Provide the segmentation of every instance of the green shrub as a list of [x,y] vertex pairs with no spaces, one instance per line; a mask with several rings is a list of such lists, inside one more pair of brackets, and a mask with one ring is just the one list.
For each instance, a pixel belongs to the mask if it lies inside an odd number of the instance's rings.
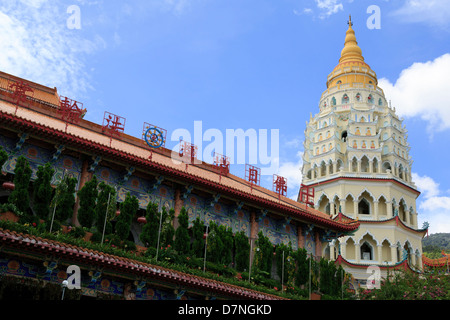
[[63,222],[67,220],[72,217],[74,208],[75,200],[75,190],[77,182],[76,178],[68,176],[65,176],[63,180],[59,184],[56,188],[54,198],[52,202],[51,208],[53,208],[56,202],[55,219]]
[[189,222],[189,218],[186,210],[183,206],[178,217],[178,221],[179,225],[175,233],[175,243],[174,247],[177,252],[182,255],[186,254],[190,252],[190,238],[188,230]]
[[155,203],[149,202],[147,206],[146,213],[146,219],[147,223],[143,226],[142,231],[140,235],[140,239],[146,247],[150,248],[156,248],[157,244],[158,237],[160,216],[158,213],[158,205]]
[[255,269],[266,272],[270,275],[272,267],[273,251],[273,246],[269,239],[260,231],[258,234],[258,238],[256,242],[255,252],[253,261]]
[[192,246],[192,252],[195,257],[199,257],[199,258],[204,256],[205,245],[205,241],[204,237],[205,227],[204,222],[197,217],[195,221],[194,219],[192,230],[193,241]]
[[115,227],[115,231],[119,238],[126,241],[129,235],[132,221],[133,218],[136,214],[139,208],[139,203],[137,198],[129,193],[128,192],[123,203],[121,203],[120,210],[120,215],[117,217],[117,221]]
[[0,213],[7,212],[11,212],[15,214],[19,217],[25,216],[24,215],[24,213],[19,210],[15,204],[11,203],[3,203],[5,204],[0,204]]
[[47,163],[43,166],[39,166],[36,174],[37,178],[34,182],[34,189],[33,206],[35,214],[41,219],[46,220],[49,218],[50,210],[50,204],[52,199],[52,195],[53,189],[51,185],[51,180],[55,170],[51,167],[50,163]]
[[79,200],[78,219],[79,223],[84,227],[88,228],[88,229],[92,227],[95,220],[95,211],[94,211],[96,204],[98,195],[97,186],[97,179],[95,175],[94,175],[91,180],[86,183],[81,189],[78,193]]
[[[105,233],[108,234],[112,232],[112,226],[110,222],[115,216],[116,210],[116,190],[111,186],[102,181],[98,186],[98,191],[99,189],[95,210],[95,224],[98,230],[103,233],[103,229],[105,228]],[[106,217],[106,222],[104,221]]]
[[26,214],[27,214],[29,209],[30,203],[29,188],[32,171],[30,167],[27,159],[23,156],[18,156],[14,171],[14,181],[15,187],[9,196],[8,201],[16,206],[18,210]]
[[249,268],[249,261],[250,247],[249,240],[244,231],[241,231],[236,233],[234,237],[235,257],[235,266],[236,270],[241,271],[248,270]]

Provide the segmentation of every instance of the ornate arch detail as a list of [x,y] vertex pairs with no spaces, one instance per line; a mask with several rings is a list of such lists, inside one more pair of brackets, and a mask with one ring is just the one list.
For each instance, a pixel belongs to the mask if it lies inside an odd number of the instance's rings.
[[384,198],[386,203],[388,203],[389,199],[388,201],[389,198],[382,193],[381,193],[377,199],[375,200],[379,202],[382,196]]
[[348,240],[352,239],[351,240],[355,243],[356,246],[357,243],[354,237],[355,236],[348,236],[346,239],[341,241],[341,244],[343,244],[347,245]]
[[382,163],[382,159],[377,156],[379,155],[372,155],[372,156],[371,160],[374,161],[375,159],[380,163]]
[[344,197],[342,200],[346,200],[349,195],[353,198],[354,201],[356,199],[354,195],[350,192],[348,192]]
[[376,198],[370,191],[365,188],[359,193],[359,194],[357,198],[355,199],[359,200],[359,199],[364,192],[366,192],[371,196],[374,201]]
[[330,203],[330,199],[328,195],[325,191],[322,191],[320,195],[317,199],[318,199],[316,203],[315,202],[315,207],[318,207],[321,202],[325,196],[327,198]]
[[398,204],[399,206],[403,199],[404,205],[405,203],[403,210],[404,208],[405,212],[409,212],[408,209],[408,204],[406,200],[402,195],[398,202]]
[[337,193],[335,193],[331,200],[333,203],[336,201],[336,198],[339,202],[340,199]]
[[377,239],[370,231],[371,230],[366,229],[365,233],[363,233],[355,244],[360,244],[361,246],[361,240],[365,237],[363,236],[369,235],[371,236],[374,241],[375,241],[377,246],[380,245],[379,241]]
[[381,247],[382,246],[384,241],[387,241],[389,244],[389,246],[392,246],[392,242],[389,238],[385,236],[380,242]]

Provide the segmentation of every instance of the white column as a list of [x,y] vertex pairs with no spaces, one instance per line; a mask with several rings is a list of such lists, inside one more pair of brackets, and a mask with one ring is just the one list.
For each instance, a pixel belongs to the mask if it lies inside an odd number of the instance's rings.
[[387,217],[388,218],[392,218],[393,216],[392,205],[391,201],[386,201]]
[[344,258],[346,258],[346,249],[347,243],[345,242],[340,242],[341,257],[342,256]]
[[340,199],[339,201],[340,203],[341,213],[345,214],[345,204],[346,200],[344,199]]
[[374,206],[373,215],[374,220],[378,220],[378,204],[379,204],[378,200],[374,200],[373,203]]
[[422,257],[420,253],[417,255],[417,266],[421,271],[423,268],[422,261]]
[[358,264],[360,261],[360,244],[358,243],[359,244],[355,244],[355,259]]
[[330,246],[330,261],[334,261],[336,259],[335,254],[335,245],[330,243],[329,248]]
[[390,246],[391,250],[391,260],[392,264],[394,264],[398,262],[397,259],[397,247],[396,245],[392,245]]
[[382,265],[381,264],[383,263],[382,258],[382,245],[377,245],[378,262],[378,264]]
[[330,202],[330,215],[332,218],[335,214],[335,210],[336,212],[335,208],[335,204],[334,201],[332,202]]
[[412,252],[410,256],[411,258],[411,262],[410,260],[411,266],[412,264],[415,268],[416,264],[416,256],[415,252]]

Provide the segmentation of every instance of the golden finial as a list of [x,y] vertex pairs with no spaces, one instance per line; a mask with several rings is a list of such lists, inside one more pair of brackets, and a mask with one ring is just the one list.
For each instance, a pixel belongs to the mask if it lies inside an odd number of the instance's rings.
[[340,62],[349,61],[354,61],[356,60],[360,61],[364,61],[364,59],[362,55],[362,52],[356,40],[355,32],[352,28],[353,23],[351,20],[351,15],[349,15],[349,19],[348,24],[349,25],[348,29],[346,33],[344,48],[341,53],[341,55]]
[[351,20],[351,15],[350,13],[349,18],[348,25],[351,26],[353,26],[353,24]]

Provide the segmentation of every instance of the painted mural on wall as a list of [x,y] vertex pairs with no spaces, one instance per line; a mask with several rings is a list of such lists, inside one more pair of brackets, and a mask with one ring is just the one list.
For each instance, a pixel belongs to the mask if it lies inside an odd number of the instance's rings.
[[308,253],[310,253],[314,255],[316,255],[315,248],[315,241],[313,235],[309,233],[310,234],[305,235],[305,245],[304,247]]
[[94,172],[99,181],[104,181],[104,182],[117,187],[117,202],[124,202],[127,192],[137,197],[141,209],[146,209],[149,202],[157,203],[160,210],[163,206],[169,209],[174,207],[174,192],[172,188],[162,184],[155,184],[154,182],[132,175],[127,176],[127,174],[122,172],[118,172],[110,168],[101,166],[97,166]]
[[82,164],[81,160],[75,158],[68,155],[62,154],[63,147],[59,146],[52,150],[46,149],[27,143],[26,140],[20,138],[15,140],[4,136],[0,136],[0,144],[9,155],[9,157],[2,168],[2,171],[13,174],[18,157],[23,156],[28,160],[32,173],[31,179],[35,180],[37,171],[39,166],[43,166],[47,163],[51,163],[52,167],[55,171],[51,181],[51,185],[56,185],[67,175],[74,177],[79,181],[81,176]]
[[205,198],[195,194],[190,194],[184,201],[184,206],[188,212],[190,225],[192,225],[193,221],[198,217],[205,222],[205,225],[209,225],[211,221],[215,221],[218,224],[231,228],[233,233],[244,231],[247,236],[250,237],[250,213],[243,209],[238,209],[237,205],[235,206],[229,205],[219,202],[214,201],[214,199],[205,199]]
[[298,247],[298,239],[297,228],[293,225],[283,220],[278,221],[268,216],[261,216],[258,222],[259,226],[259,230],[267,237],[268,237],[272,244],[276,244],[283,243],[287,245],[291,244],[292,247],[295,251]]

